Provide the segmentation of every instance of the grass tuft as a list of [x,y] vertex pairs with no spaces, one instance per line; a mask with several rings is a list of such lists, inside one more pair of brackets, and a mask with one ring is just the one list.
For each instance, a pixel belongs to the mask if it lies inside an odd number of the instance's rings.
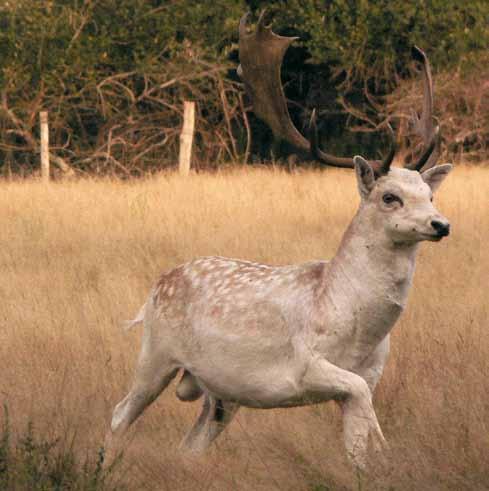
[[114,470],[117,463],[107,468],[103,467],[104,455],[103,448],[99,449],[98,453],[95,457],[87,456],[82,463],[73,446],[73,439],[70,445],[66,446],[66,434],[62,438],[48,439],[44,438],[36,433],[33,422],[29,421],[25,430],[13,441],[9,418],[8,409],[4,405],[4,419],[0,443],[0,489],[11,490],[50,491],[74,490],[95,491],[115,491],[127,489],[118,484],[114,483]]

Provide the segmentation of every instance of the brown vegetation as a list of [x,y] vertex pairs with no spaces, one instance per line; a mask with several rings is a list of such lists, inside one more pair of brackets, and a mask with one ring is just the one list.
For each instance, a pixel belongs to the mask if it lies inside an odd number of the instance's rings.
[[[480,162],[486,160],[489,154],[489,55],[485,54],[476,65],[464,71],[460,68],[436,74],[434,78],[435,92],[435,114],[440,125],[442,137],[446,143],[445,154],[452,160],[468,162]],[[413,132],[408,123],[413,109],[421,106],[422,92],[419,87],[420,82],[413,79],[401,82],[395,91],[387,97],[387,114],[392,117],[400,119],[400,127],[399,136],[403,138],[413,136]]]
[[[278,264],[331,257],[358,203],[353,174],[347,171],[304,172],[292,175],[277,171],[247,169],[208,175],[193,175],[186,181],[171,173],[149,180],[130,183],[86,180],[44,186],[36,182],[2,183],[0,248],[2,312],[0,393],[10,412],[13,430],[22,431],[30,419],[43,434],[76,433],[76,448],[81,457],[101,447],[113,406],[127,390],[140,341],[141,328],[126,334],[119,326],[134,315],[161,271],[198,255],[220,254]],[[349,489],[486,489],[489,485],[489,380],[489,345],[485,331],[489,314],[487,297],[489,222],[487,211],[488,170],[461,166],[447,180],[436,199],[438,208],[452,221],[453,235],[438,244],[422,244],[414,286],[407,310],[394,331],[392,355],[374,400],[378,417],[391,446],[386,463],[374,462],[369,476],[356,477],[346,462],[341,437],[340,414],[333,404],[296,409],[261,411],[243,409],[213,449],[202,458],[187,460],[177,453],[178,443],[197,415],[201,405],[177,402],[172,385],[136,424],[123,464],[128,489],[189,490],[326,490]]]

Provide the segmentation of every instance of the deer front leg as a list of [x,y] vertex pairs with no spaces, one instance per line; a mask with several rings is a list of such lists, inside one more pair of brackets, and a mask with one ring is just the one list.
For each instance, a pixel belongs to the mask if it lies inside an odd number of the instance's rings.
[[306,397],[310,396],[312,400],[335,400],[340,403],[343,413],[344,441],[348,456],[354,465],[359,468],[364,469],[366,465],[366,461],[369,435],[371,435],[376,448],[380,448],[384,445],[385,441],[372,405],[372,394],[365,380],[357,374],[340,368],[323,359],[317,358],[311,362],[305,374],[302,382]]
[[388,334],[376,348],[362,363],[354,372],[359,375],[366,381],[372,394],[373,394],[376,386],[381,377],[388,358],[390,347],[390,337]]

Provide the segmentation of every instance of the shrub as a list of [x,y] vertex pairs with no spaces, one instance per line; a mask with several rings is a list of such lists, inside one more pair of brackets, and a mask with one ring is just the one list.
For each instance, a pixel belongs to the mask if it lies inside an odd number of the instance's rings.
[[[455,68],[463,76],[478,63],[489,44],[489,3],[483,0],[462,3],[455,0],[425,0],[419,3],[396,0],[332,0],[324,3],[314,0],[216,0],[167,2],[163,0],[105,0],[101,2],[81,2],[77,0],[18,0],[3,2],[0,8],[0,93],[0,161],[5,172],[30,172],[38,166],[38,112],[49,109],[52,162],[62,169],[94,173],[117,173],[128,176],[172,165],[177,161],[179,132],[182,121],[182,100],[189,99],[198,102],[194,161],[197,167],[216,167],[221,161],[248,161],[250,129],[254,142],[251,152],[268,157],[272,140],[270,132],[252,116],[247,119],[240,85],[235,74],[237,63],[237,29],[239,18],[249,8],[255,12],[266,6],[274,20],[274,30],[285,35],[299,35],[301,39],[289,50],[283,72],[287,96],[297,102],[290,111],[299,127],[304,126],[313,106],[317,106],[323,122],[320,128],[326,147],[337,153],[372,152],[384,144],[377,138],[347,135],[346,128],[358,129],[359,115],[368,115],[369,131],[385,117],[382,105],[381,115],[366,104],[365,92],[375,98],[387,95],[410,73],[409,56],[411,46],[416,43],[427,51],[437,73],[452,73]],[[480,142],[472,145],[466,137],[463,145],[470,152],[479,152]]]
[[19,490],[42,491],[82,490],[87,491],[114,491],[124,489],[116,482],[113,471],[118,462],[106,469],[103,466],[104,452],[102,447],[95,458],[86,457],[82,464],[77,457],[74,448],[74,437],[70,441],[65,435],[61,439],[47,440],[37,435],[32,422],[28,423],[24,434],[19,436],[16,442],[13,441],[8,415],[8,410],[4,406],[4,420],[0,442],[0,489],[15,491]]

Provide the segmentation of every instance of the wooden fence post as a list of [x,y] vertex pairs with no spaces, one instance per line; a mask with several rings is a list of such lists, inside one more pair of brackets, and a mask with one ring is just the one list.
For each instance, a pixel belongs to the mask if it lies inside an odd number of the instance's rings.
[[41,157],[41,177],[43,182],[49,182],[50,176],[49,148],[49,139],[48,116],[48,111],[40,111],[40,129],[41,145],[40,149]]
[[179,167],[180,175],[187,176],[189,173],[191,162],[192,145],[193,139],[195,120],[195,102],[189,101],[184,101],[184,121],[182,131],[180,137]]

